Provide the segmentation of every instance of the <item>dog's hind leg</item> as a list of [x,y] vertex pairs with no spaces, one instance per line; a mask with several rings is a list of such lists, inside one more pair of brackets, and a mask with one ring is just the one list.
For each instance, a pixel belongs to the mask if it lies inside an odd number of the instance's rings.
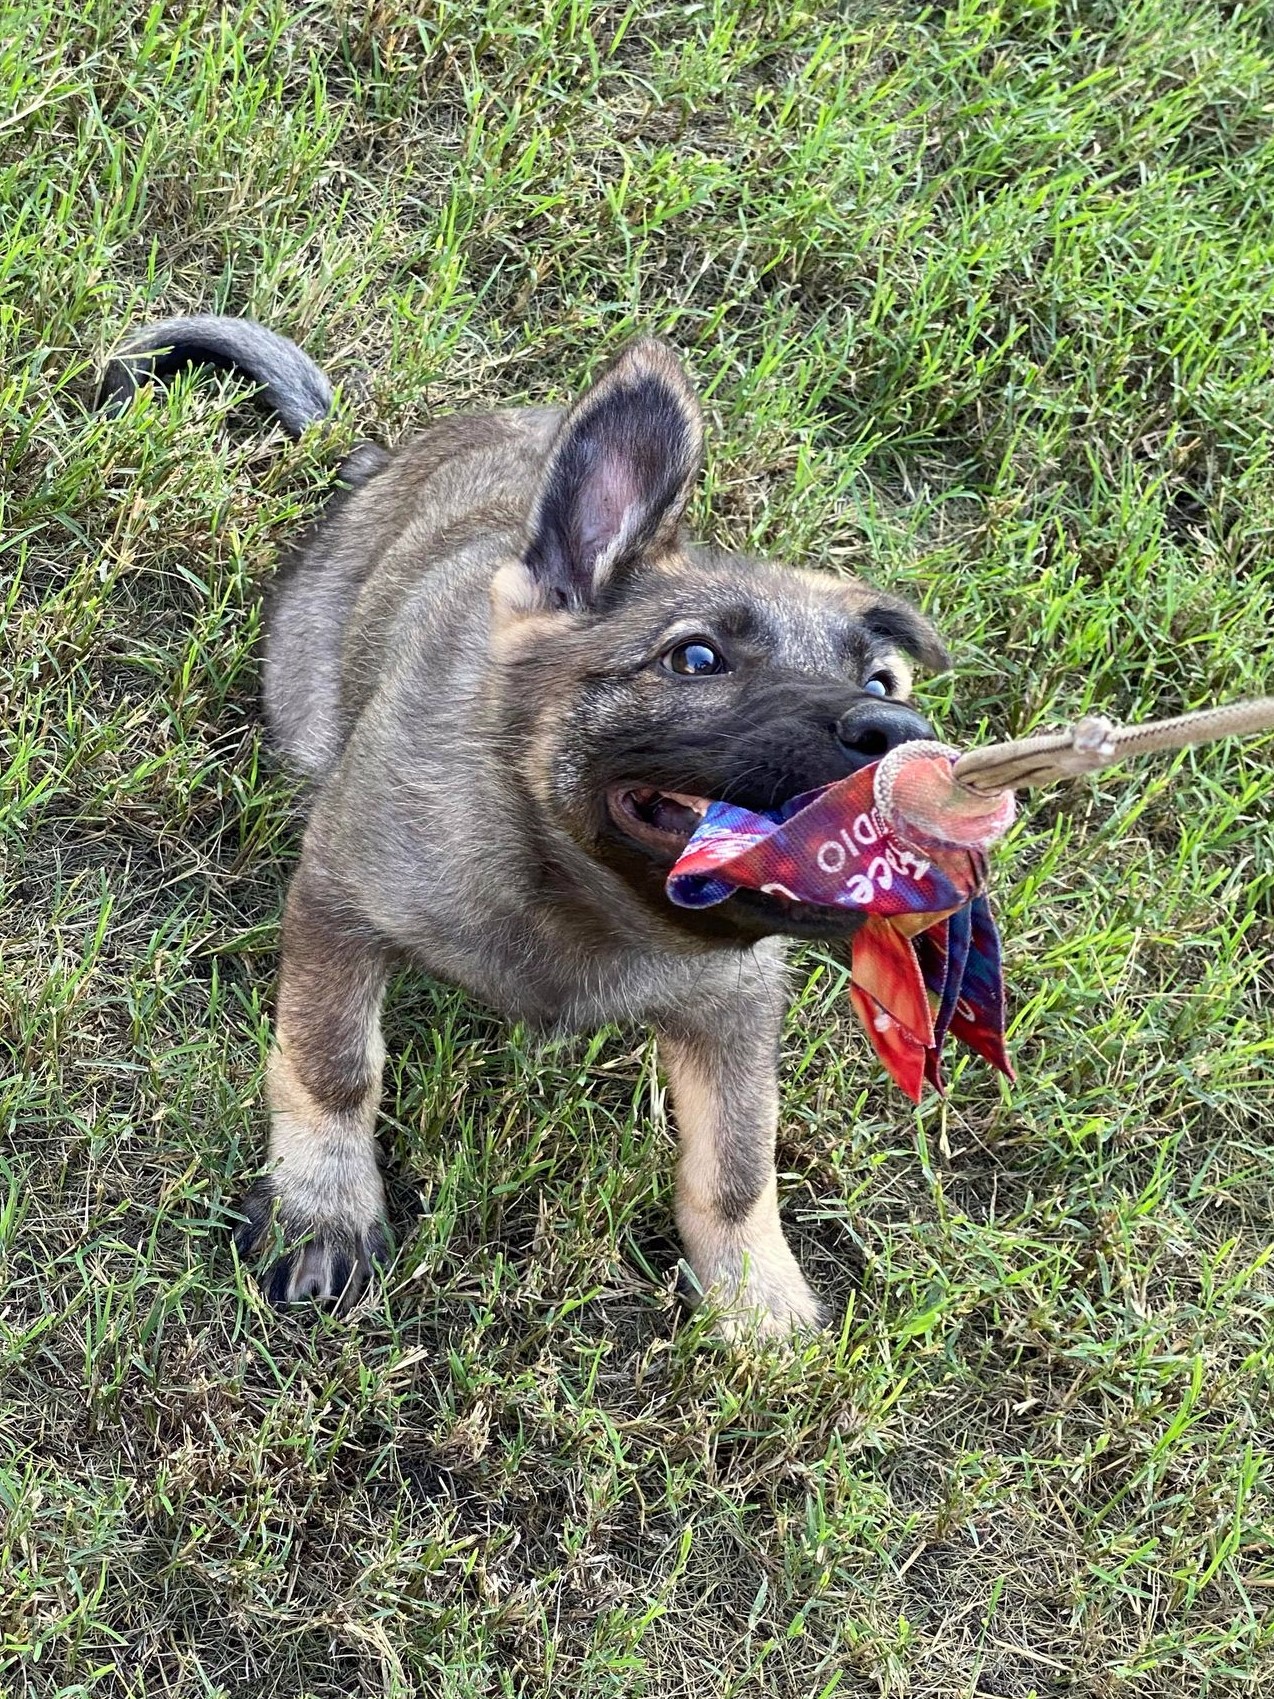
[[308,865],[304,854],[285,907],[275,1040],[267,1071],[271,1168],[244,1200],[245,1223],[237,1235],[241,1251],[252,1250],[269,1233],[276,1211],[284,1248],[265,1285],[275,1303],[310,1298],[350,1305],[361,1294],[385,1249],[383,1188],[378,1166],[374,1129],[384,1056],[378,1021],[386,974],[386,956],[378,939]]
[[763,1335],[784,1335],[823,1324],[823,1308],[807,1283],[785,1239],[779,1216],[774,1158],[779,1098],[777,1062],[782,1003],[780,987],[773,982],[738,991],[727,1004],[716,1000],[690,1014],[683,1011],[659,1025],[659,1051],[667,1073],[680,1137],[676,1213],[684,1249],[701,1291],[721,1309],[724,1326],[731,1335],[752,1329]]

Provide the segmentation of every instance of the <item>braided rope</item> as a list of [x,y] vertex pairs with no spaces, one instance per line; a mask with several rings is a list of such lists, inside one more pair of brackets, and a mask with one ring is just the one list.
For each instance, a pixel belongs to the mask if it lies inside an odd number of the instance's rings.
[[1087,717],[1061,732],[996,744],[964,753],[955,763],[952,775],[960,787],[981,797],[1017,788],[1047,785],[1061,779],[1105,768],[1129,756],[1274,729],[1274,696],[1202,710],[1139,726],[1120,727],[1100,716]]

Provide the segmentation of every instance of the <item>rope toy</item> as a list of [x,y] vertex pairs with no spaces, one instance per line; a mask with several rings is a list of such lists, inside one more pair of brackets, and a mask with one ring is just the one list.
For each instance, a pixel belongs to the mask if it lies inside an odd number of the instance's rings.
[[1097,716],[1082,719],[1066,730],[960,753],[942,742],[905,743],[868,768],[763,814],[722,802],[712,804],[667,878],[667,895],[679,907],[709,907],[745,887],[796,903],[854,909],[866,917],[852,939],[851,1001],[889,1075],[917,1103],[926,1079],[942,1093],[941,1052],[950,1032],[1012,1080],[1014,1076],[1005,1045],[1005,1005],[1000,940],[985,893],[988,849],[1006,833],[1016,814],[1015,791],[1103,769],[1130,756],[1274,729],[1274,698],[1261,698],[1126,728]]

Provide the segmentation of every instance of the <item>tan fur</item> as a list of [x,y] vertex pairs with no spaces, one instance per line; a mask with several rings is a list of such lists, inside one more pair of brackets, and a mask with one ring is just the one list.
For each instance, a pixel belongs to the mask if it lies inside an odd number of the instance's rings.
[[[267,1096],[270,1118],[269,1162],[276,1181],[298,1213],[315,1222],[327,1219],[348,1223],[356,1232],[367,1232],[381,1220],[385,1195],[377,1164],[374,1133],[379,1087],[369,1092],[355,1109],[336,1110],[317,1099],[301,1082],[281,1040],[272,1050],[267,1071]],[[369,1047],[369,1064],[379,1076],[385,1053],[378,1037]]]
[[[668,1075],[681,1142],[677,1181],[677,1225],[700,1291],[718,1308],[729,1331],[756,1329],[762,1333],[784,1333],[795,1327],[817,1325],[822,1311],[784,1237],[780,1220],[773,1157],[778,1115],[777,1081],[762,1055],[706,1053],[701,1046],[663,1037],[659,1050]],[[755,1201],[736,1219],[723,1212],[722,1201],[740,1164],[739,1143],[746,1138],[750,1159],[766,1175]]]

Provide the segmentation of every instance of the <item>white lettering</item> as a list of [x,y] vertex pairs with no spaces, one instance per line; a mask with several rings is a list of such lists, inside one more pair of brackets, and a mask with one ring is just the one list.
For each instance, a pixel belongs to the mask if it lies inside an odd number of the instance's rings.
[[893,885],[893,871],[885,857],[876,857],[870,863],[867,870],[867,876],[878,884],[882,890],[888,891]]
[[917,880],[922,880],[929,873],[931,864],[908,849],[898,845],[891,845],[884,851],[894,869],[901,874],[910,876]]
[[845,864],[846,856],[844,848],[834,840],[827,840],[820,846],[816,858],[819,868],[826,873],[835,874],[842,871]]

